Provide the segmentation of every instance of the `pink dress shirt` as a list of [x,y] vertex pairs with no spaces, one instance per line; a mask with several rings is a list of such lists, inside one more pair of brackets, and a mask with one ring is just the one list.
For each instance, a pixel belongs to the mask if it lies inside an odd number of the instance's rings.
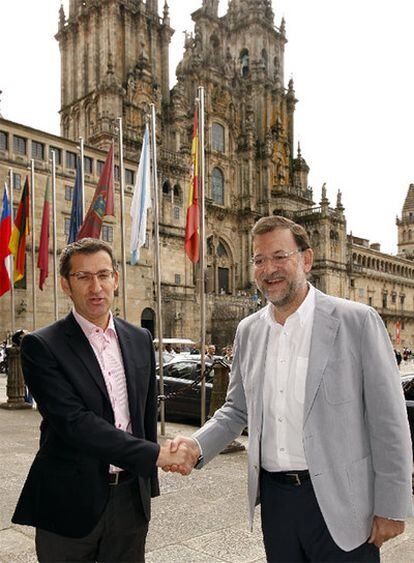
[[[131,433],[131,424],[125,373],[122,356],[114,323],[112,313],[110,313],[110,319],[107,327],[105,331],[82,316],[73,308],[72,312],[76,320],[80,326],[92,347],[101,369],[114,414],[115,421],[115,425],[117,429]],[[110,469],[111,474],[123,470],[112,465],[111,464]]]

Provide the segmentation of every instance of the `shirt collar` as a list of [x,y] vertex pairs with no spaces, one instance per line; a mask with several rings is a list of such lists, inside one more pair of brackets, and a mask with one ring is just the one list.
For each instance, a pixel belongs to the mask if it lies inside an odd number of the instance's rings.
[[[315,289],[309,282],[308,284],[309,290],[304,300],[295,312],[290,315],[286,321],[290,323],[295,319],[299,319],[300,326],[303,326],[309,317],[313,313],[315,306]],[[274,308],[273,304],[269,302],[267,306],[263,310],[261,317],[272,327],[280,326],[275,320],[274,313],[273,315]]]
[[104,332],[104,330],[88,320],[76,311],[75,307],[71,308],[75,319],[78,323],[85,334],[88,338],[92,334],[101,333],[105,335],[106,334],[110,335],[112,331],[116,336],[115,326],[113,316],[110,310],[110,316],[108,325]]

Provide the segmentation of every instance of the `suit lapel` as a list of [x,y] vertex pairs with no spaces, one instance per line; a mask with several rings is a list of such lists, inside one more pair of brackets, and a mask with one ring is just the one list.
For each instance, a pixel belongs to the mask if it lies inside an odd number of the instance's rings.
[[136,418],[137,397],[136,382],[133,376],[134,372],[133,350],[130,337],[127,328],[114,317],[114,322],[117,334],[122,356],[124,367],[128,396],[128,401],[132,425]]
[[73,351],[74,355],[80,359],[96,384],[110,404],[110,401],[99,363],[90,344],[83,331],[76,321],[72,313],[70,313],[64,321],[65,325],[65,332],[68,338],[68,344]]
[[322,376],[327,364],[329,357],[333,350],[334,342],[339,326],[339,320],[332,315],[335,308],[330,298],[316,289],[316,298],[309,359],[306,385],[304,409],[304,424],[305,424],[313,404],[318,389],[320,385]]

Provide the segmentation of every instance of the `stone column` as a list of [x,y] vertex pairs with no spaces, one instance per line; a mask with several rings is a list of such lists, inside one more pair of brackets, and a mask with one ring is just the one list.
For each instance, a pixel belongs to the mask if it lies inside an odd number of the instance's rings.
[[25,402],[24,398],[25,394],[25,385],[21,367],[20,354],[20,347],[12,346],[7,349],[8,368],[7,391],[7,402],[0,405],[1,408],[10,409],[25,409],[32,408],[31,404]]

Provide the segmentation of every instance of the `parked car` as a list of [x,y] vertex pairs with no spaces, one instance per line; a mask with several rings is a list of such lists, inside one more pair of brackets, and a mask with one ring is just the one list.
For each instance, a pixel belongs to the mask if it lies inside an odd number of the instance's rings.
[[[163,366],[164,390],[164,395],[168,397],[170,393],[178,392],[177,395],[169,398],[165,402],[165,406],[166,420],[185,421],[199,423],[201,414],[201,383],[193,384],[200,377],[201,371],[200,356],[179,356]],[[214,368],[206,376],[206,414],[208,415],[210,406],[210,402],[214,376]],[[206,360],[206,368],[211,367],[212,363]],[[159,369],[157,366],[157,381],[159,381]]]
[[[411,438],[414,445],[414,373],[409,373],[403,375],[401,379],[404,393],[409,422],[410,426]],[[414,460],[414,449],[413,451],[413,462]]]

